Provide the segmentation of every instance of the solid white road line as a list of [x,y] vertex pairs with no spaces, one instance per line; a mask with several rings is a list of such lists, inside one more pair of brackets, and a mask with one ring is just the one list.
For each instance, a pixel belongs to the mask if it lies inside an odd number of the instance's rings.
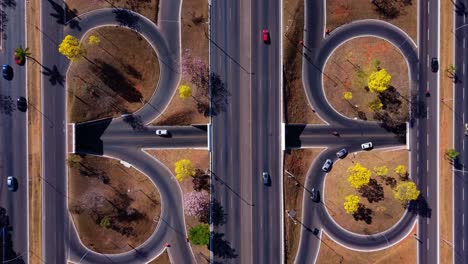
[[464,202],[464,188],[462,188],[462,199]]
[[427,186],[427,197],[429,197],[429,186]]
[[463,149],[464,151],[465,149],[465,140],[463,140],[463,145],[462,143]]

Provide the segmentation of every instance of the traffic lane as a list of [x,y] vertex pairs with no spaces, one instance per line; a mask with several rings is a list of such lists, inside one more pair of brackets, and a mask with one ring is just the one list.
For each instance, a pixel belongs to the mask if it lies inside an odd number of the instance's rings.
[[406,143],[401,141],[401,138],[390,135],[384,135],[379,134],[375,135],[370,135],[362,136],[358,135],[354,136],[342,135],[338,137],[330,135],[310,135],[302,136],[297,140],[292,140],[286,139],[287,143],[287,148],[292,149],[302,147],[302,148],[313,147],[341,146],[353,146],[353,148],[360,148],[363,143],[371,142],[373,144],[373,148],[400,148],[404,147]]

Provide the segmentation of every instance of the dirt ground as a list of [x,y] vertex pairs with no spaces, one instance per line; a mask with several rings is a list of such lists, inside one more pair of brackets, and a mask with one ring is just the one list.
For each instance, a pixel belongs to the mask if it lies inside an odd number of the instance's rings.
[[[204,171],[209,168],[209,155],[208,151],[204,150],[185,149],[175,150],[174,149],[168,150],[161,150],[152,149],[145,151],[157,159],[162,163],[174,174],[174,170],[175,168],[174,163],[181,159],[189,159],[195,169],[200,169]],[[191,244],[195,258],[199,264],[209,263],[206,258],[210,256],[210,253],[207,246],[202,246]],[[185,194],[193,191],[193,184],[191,179],[187,179],[179,183],[183,193]],[[185,215],[185,218],[187,233],[190,228],[200,223],[196,217]]]
[[[208,25],[206,23],[208,20],[208,4],[207,0],[192,0],[188,1],[183,1],[181,14],[182,58],[182,65],[192,65],[202,68],[208,79],[208,46],[209,42],[207,36]],[[208,89],[208,85],[200,87],[192,81],[192,75],[183,70],[181,84],[188,85],[192,88],[192,93],[193,97],[184,100],[180,98],[176,91],[170,103],[162,115],[157,118],[153,123],[155,125],[180,125],[203,124],[208,123],[208,117],[201,112],[197,110],[197,101],[207,101],[205,96],[201,95]]]
[[[440,76],[440,98],[445,101],[440,103],[440,133],[439,138],[440,154],[445,153],[448,148],[453,148],[453,84],[451,79],[445,74],[445,70],[449,65],[454,63],[453,52],[453,35],[451,31],[453,28],[453,4],[449,1],[443,1],[439,3],[441,8],[440,53],[440,67],[441,71]],[[453,201],[452,196],[453,192],[452,166],[445,160],[444,155],[440,155],[439,195],[440,203],[439,207],[440,225],[440,238],[446,241],[453,241],[453,213],[452,209]],[[440,263],[453,263],[453,248],[446,243],[440,242]]]
[[[129,251],[145,242],[155,230],[158,221],[153,221],[160,215],[161,203],[159,192],[150,179],[133,168],[126,168],[116,160],[107,158],[91,156],[85,156],[78,162],[70,164],[68,181],[69,187],[69,209],[81,240],[87,247],[101,253],[120,253]],[[105,217],[111,221],[108,228],[102,227]]]
[[413,236],[417,230],[416,225],[410,234],[399,243],[389,248],[374,252],[362,252],[350,250],[339,245],[329,238],[326,234],[322,234],[322,241],[320,245],[320,249],[316,263],[319,264],[334,264],[338,263],[343,264],[390,264],[399,263],[404,264],[417,263],[417,241]]
[[27,83],[29,107],[28,116],[28,185],[29,190],[28,195],[29,209],[28,207],[29,217],[29,262],[32,264],[43,264],[42,253],[42,169],[41,165],[42,157],[42,128],[42,116],[38,109],[41,109],[41,75],[42,67],[36,62],[41,61],[40,30],[39,32],[40,22],[40,1],[33,1],[28,3],[28,8],[25,9],[27,26],[27,42],[26,46],[28,47],[32,57],[37,61],[27,59]]
[[284,78],[284,97],[286,116],[285,123],[325,124],[313,110],[307,99],[302,82],[302,47],[298,42],[303,39],[304,17],[304,1],[296,0],[283,0],[283,29],[284,33],[283,38],[283,50]]
[[171,264],[169,256],[167,252],[167,250],[165,250],[160,256],[153,260],[154,261],[149,262],[149,264]]
[[378,19],[386,21],[402,29],[417,43],[417,12],[418,0],[406,0],[386,1],[395,3],[398,11],[397,17],[391,18],[387,18],[379,14],[376,10],[376,6],[368,0],[326,0],[326,6],[327,12],[326,16],[327,22],[326,21],[327,28],[332,31],[334,29],[342,25],[361,19]]
[[[359,152],[355,154],[351,153],[344,159],[335,162],[332,169],[325,178],[324,201],[329,213],[340,226],[352,232],[360,234],[373,234],[384,231],[394,225],[401,217],[405,211],[400,201],[394,198],[394,194],[392,188],[384,182],[381,176],[377,176],[373,171],[373,167],[386,165],[389,171],[388,175],[394,178],[397,184],[401,182],[400,177],[394,173],[395,167],[403,163],[408,169],[408,151],[404,149],[402,150],[374,150],[367,152]],[[347,168],[356,164],[359,163],[372,171],[371,179],[375,179],[383,187],[384,199],[378,202],[371,203],[347,182]],[[344,209],[343,205],[346,195],[354,194],[360,197],[360,203],[373,211],[370,225],[363,221],[356,221],[351,214],[347,214]]]
[[[82,42],[87,51],[86,57],[76,62],[72,63],[67,74],[69,122],[77,123],[107,117],[119,116],[123,113],[131,113],[142,107],[142,101],[148,100],[154,93],[159,77],[159,64],[156,54],[150,45],[140,34],[128,29],[116,27],[103,27],[91,31],[83,38]],[[101,41],[99,45],[92,46],[87,43],[89,35],[96,35]]]
[[[407,63],[399,50],[390,43],[382,39],[373,37],[359,37],[346,42],[337,48],[329,59],[325,67],[325,71],[323,80],[326,97],[333,107],[339,112],[350,118],[358,117],[358,112],[362,111],[368,120],[374,120],[374,113],[367,104],[378,97],[376,93],[369,92],[365,89],[369,75],[376,70],[378,66],[386,70],[392,77],[390,85],[400,94],[392,97],[396,97],[399,104],[398,111],[407,118],[408,113],[409,87],[409,80]],[[343,92],[352,92],[353,97],[349,102],[343,99]],[[393,88],[388,88],[388,92]]]
[[155,23],[157,23],[158,18],[159,4],[159,0],[85,0],[87,1],[79,0],[67,0],[65,1],[68,6],[68,8],[71,12],[70,17],[72,18],[77,15],[80,15],[87,12],[98,9],[103,8],[108,8],[112,7],[121,8],[125,8],[137,12],[146,17]]
[[[284,169],[294,175],[299,183],[304,184],[307,172],[313,161],[324,148],[315,148],[313,149],[306,149],[292,150],[289,152],[285,152],[284,161]],[[303,187],[294,180],[288,177],[288,174],[283,174],[284,196],[284,206],[285,210],[295,210],[297,213],[296,219],[302,219],[302,213]],[[284,221],[285,225],[284,235],[285,243],[285,263],[293,263],[297,252],[301,230],[300,225],[296,225],[285,215]]]

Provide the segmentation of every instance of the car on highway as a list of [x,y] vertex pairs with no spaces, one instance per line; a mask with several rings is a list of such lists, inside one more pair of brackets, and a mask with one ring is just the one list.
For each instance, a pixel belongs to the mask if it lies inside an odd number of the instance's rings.
[[365,150],[369,150],[373,148],[373,146],[372,142],[365,142],[367,143],[363,143],[361,146],[362,149]]
[[337,158],[343,159],[342,158],[346,157],[346,156],[348,153],[348,151],[344,148],[342,149],[336,153]]
[[311,200],[317,203],[321,202],[320,201],[320,194],[318,190],[314,188],[312,188],[311,193],[311,197],[309,198],[313,199]]
[[267,29],[263,29],[262,32],[262,39],[264,43],[269,43],[269,31]]
[[431,69],[433,73],[434,71],[434,73],[438,71],[439,67],[438,59],[434,57],[431,60]]
[[169,134],[168,130],[164,129],[157,129],[155,133],[157,134],[155,135],[162,136],[168,136]]
[[331,159],[327,159],[324,164],[323,163],[322,169],[324,172],[328,172],[330,170],[333,163]]
[[272,183],[271,182],[270,176],[268,172],[263,172],[262,175],[263,180],[263,184],[266,186],[268,186]]
[[7,179],[7,187],[10,192],[15,192],[17,189],[17,183],[16,179],[12,176],[8,176]]
[[464,128],[465,128],[464,132],[467,137],[468,135],[468,123],[465,123]]
[[3,64],[2,67],[2,74],[3,78],[7,80],[11,80],[13,77],[13,70],[11,66],[6,64]]
[[313,234],[313,235],[317,236],[319,233],[319,229],[315,228],[314,228],[312,232]]
[[25,98],[21,96],[19,98],[18,96],[17,103],[17,109],[22,112],[26,112],[27,110],[27,102],[26,98]]

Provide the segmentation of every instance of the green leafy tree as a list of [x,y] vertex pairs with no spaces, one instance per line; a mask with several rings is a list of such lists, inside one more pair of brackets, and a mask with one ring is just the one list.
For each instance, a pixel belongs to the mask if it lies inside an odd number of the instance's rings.
[[19,65],[23,65],[25,63],[25,59],[31,55],[30,51],[29,53],[29,48],[24,48],[20,45],[19,47],[15,49],[14,57],[15,59],[15,63]]
[[191,176],[192,177],[196,175],[196,170],[194,169],[192,164],[190,160],[186,159],[183,159],[176,162],[175,163],[175,172],[177,180],[181,182],[186,178]]
[[394,193],[396,199],[407,202],[407,201],[416,200],[419,196],[420,192],[417,188],[416,184],[411,181],[407,181],[409,182],[403,182],[397,185],[397,186]]
[[357,195],[354,195],[352,194],[345,197],[344,208],[347,214],[352,214],[358,211],[360,199]]
[[106,216],[102,218],[100,222],[100,226],[104,228],[109,228],[111,226],[110,217],[108,216]]
[[67,35],[60,44],[58,49],[60,53],[68,58],[72,62],[77,60],[82,57],[86,54],[86,51],[84,47],[83,47],[78,39],[70,35]]
[[459,152],[455,151],[452,147],[451,149],[448,149],[445,153],[445,157],[451,161],[455,160],[459,155]]
[[371,110],[375,112],[382,109],[383,105],[380,99],[378,98],[375,99],[368,103],[368,105]]
[[187,85],[180,85],[178,89],[180,99],[186,99],[192,96],[192,89]]
[[371,92],[375,93],[379,93],[384,91],[388,89],[392,77],[385,69],[381,69],[381,70],[374,72],[369,76],[368,81],[368,87]]
[[359,163],[356,163],[355,165],[348,168],[347,170],[348,176],[347,180],[350,184],[353,187],[357,189],[364,185],[368,184],[370,180],[371,172],[370,170],[364,167]]
[[389,170],[387,166],[383,165],[384,166],[380,166],[374,167],[374,172],[379,176],[384,177],[388,175]]
[[189,229],[189,239],[193,244],[198,245],[208,245],[210,237],[210,233],[209,226],[206,224],[199,224]]

